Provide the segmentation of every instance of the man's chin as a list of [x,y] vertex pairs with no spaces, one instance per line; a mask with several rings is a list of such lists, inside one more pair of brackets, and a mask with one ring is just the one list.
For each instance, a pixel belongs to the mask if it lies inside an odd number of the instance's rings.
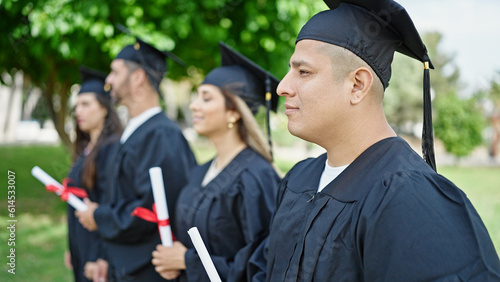
[[304,130],[304,128],[296,124],[291,124],[289,120],[288,126],[288,130],[292,135],[301,139],[305,141],[311,142],[315,143],[312,141],[314,138],[314,136],[310,136],[311,132],[307,131],[309,130]]
[[290,123],[290,120],[288,123],[288,131],[293,135],[299,138],[303,138],[301,136],[301,130],[299,130],[299,128]]

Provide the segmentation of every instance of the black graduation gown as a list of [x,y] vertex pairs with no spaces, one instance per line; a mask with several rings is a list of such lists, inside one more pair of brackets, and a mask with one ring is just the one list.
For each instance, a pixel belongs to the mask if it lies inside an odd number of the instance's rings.
[[[71,261],[73,268],[74,277],[75,281],[90,281],[84,275],[84,265],[89,261],[94,262],[99,258],[104,258],[104,252],[102,248],[102,242],[98,232],[89,232],[82,226],[74,215],[75,209],[67,204],[68,232],[69,249],[71,256]],[[94,184],[94,188],[91,190],[83,186],[81,178],[85,156],[81,156],[73,165],[68,175],[71,180],[70,185],[85,189],[91,201],[101,203],[104,194],[106,174],[105,170],[109,159],[109,155],[116,143],[114,142],[101,147],[96,158],[96,168]]]
[[185,256],[186,269],[179,280],[184,281],[210,281],[187,232],[192,227],[197,227],[217,270],[223,281],[247,281],[247,275],[252,276],[248,273],[247,264],[249,257],[262,240],[268,235],[271,217],[275,207],[277,190],[280,179],[270,164],[257,153],[250,148],[246,148],[235,157],[215,178],[204,187],[200,186],[211,162],[194,169],[191,175],[189,183],[182,191],[177,204],[177,237],[188,249]]
[[137,128],[124,144],[118,145],[111,165],[108,169],[108,177],[109,192],[106,196],[108,203],[100,205],[94,214],[99,233],[104,240],[104,244],[109,260],[111,272],[110,276],[120,280],[161,280],[151,263],[152,254],[160,240],[157,224],[130,215],[137,206],[151,209],[154,203],[149,173],[149,168],[161,166],[170,218],[175,218],[175,206],[180,190],[187,182],[189,172],[196,163],[194,156],[188,144],[177,125],[166,117],[164,113],[158,113]]
[[472,281],[500,281],[500,262],[488,233],[478,214],[464,193],[447,179],[436,173],[398,136],[380,141],[366,150],[333,181],[320,192],[316,193],[326,159],[326,154],[314,159],[305,160],[295,166],[283,180],[278,193],[279,204],[272,223],[268,252],[267,281]]

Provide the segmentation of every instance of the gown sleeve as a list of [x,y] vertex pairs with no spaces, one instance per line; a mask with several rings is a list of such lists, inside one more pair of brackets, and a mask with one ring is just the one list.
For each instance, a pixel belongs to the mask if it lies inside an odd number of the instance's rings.
[[[269,231],[270,219],[274,211],[276,194],[279,178],[272,169],[269,169],[258,173],[258,174],[246,171],[242,172],[239,184],[239,195],[234,196],[234,205],[238,219],[241,224],[240,226],[246,245],[239,249],[233,258],[211,255],[211,257],[217,270],[223,281],[246,281],[247,277],[253,276],[253,273],[247,273],[248,269],[248,262],[252,254],[266,237]],[[203,281],[208,279],[198,255],[194,249],[188,249],[185,256],[186,267],[188,271],[185,272],[189,281]]]
[[500,278],[500,264],[487,231],[479,216],[463,192],[441,176],[434,177],[418,175],[412,172],[396,174],[388,178],[381,189],[373,189],[373,201],[366,201],[365,206],[366,212],[360,217],[359,232],[360,239],[358,246],[364,267],[364,281],[492,281]]
[[136,243],[148,237],[157,228],[156,224],[152,223],[131,215],[132,211],[137,207],[152,208],[153,200],[149,171],[151,167],[160,166],[162,169],[169,212],[171,218],[175,218],[175,204],[180,191],[187,181],[187,176],[191,166],[196,163],[187,143],[183,138],[180,132],[174,131],[170,132],[164,129],[154,131],[144,138],[144,142],[132,150],[129,150],[120,169],[120,175],[126,174],[129,183],[120,180],[121,187],[116,188],[121,194],[111,203],[100,205],[93,215],[99,227],[98,231],[104,239],[119,243]]
[[[102,147],[97,156],[96,178],[95,183],[96,201],[100,204],[106,203],[105,195],[107,189],[110,189],[107,184],[107,175],[108,175],[106,170],[109,164],[111,153],[117,145],[118,141],[116,137],[114,140],[109,140],[107,144]],[[102,259],[107,260],[105,253],[104,246],[101,236],[95,231],[96,239],[92,248],[94,251],[90,260],[88,261],[95,261],[98,259]]]

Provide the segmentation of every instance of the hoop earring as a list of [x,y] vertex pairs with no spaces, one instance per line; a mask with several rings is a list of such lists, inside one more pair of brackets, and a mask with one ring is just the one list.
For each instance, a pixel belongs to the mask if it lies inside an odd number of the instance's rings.
[[236,121],[237,120],[233,117],[232,116],[229,120],[228,125],[227,125],[229,129],[232,129],[233,128]]

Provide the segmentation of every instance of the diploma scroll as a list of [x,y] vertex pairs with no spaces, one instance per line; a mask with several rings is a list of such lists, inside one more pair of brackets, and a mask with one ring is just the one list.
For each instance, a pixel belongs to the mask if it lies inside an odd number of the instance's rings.
[[[60,189],[58,190],[60,191],[56,191],[56,194],[60,196],[63,192],[65,188],[65,187],[58,182],[44,171],[40,168],[36,166],[31,170],[32,175],[45,185],[45,186],[52,185]],[[71,193],[68,193],[68,196],[67,203],[77,210],[80,211],[86,211],[88,208],[86,204],[81,200],[77,197]]]
[[198,227],[192,227],[187,231],[199,256],[211,282],[221,282],[221,280],[205,245],[197,228]]
[[[170,224],[168,224],[169,219],[168,208],[166,200],[162,171],[161,167],[154,167],[149,170],[149,172],[152,186],[154,201],[155,202],[156,214],[159,224],[158,224],[161,241],[163,246],[172,246],[173,244],[172,234]],[[160,224],[163,222],[164,224]]]

